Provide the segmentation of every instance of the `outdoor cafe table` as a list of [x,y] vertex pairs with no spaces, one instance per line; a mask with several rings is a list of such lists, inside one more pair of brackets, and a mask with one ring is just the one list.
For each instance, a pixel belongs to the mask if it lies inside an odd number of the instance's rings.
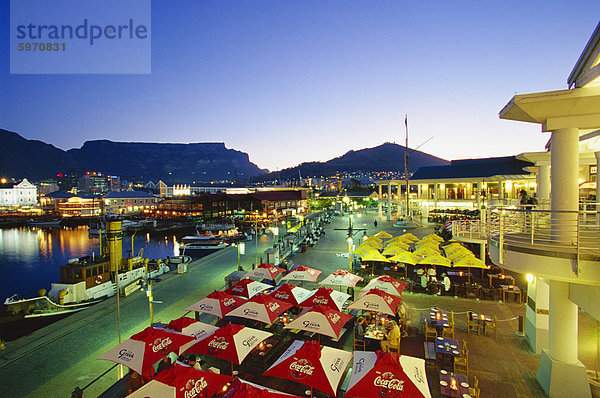
[[442,334],[443,328],[449,328],[450,326],[448,318],[448,313],[444,310],[432,309],[429,314],[429,322],[432,326],[436,328],[438,334]]
[[466,375],[449,372],[442,369],[440,372],[440,383],[441,395],[445,397],[458,398],[471,398],[469,394],[469,387],[468,380]]
[[372,325],[368,327],[367,328],[364,334],[364,337],[370,339],[380,341],[384,340],[385,336],[385,331],[383,326],[374,326]]
[[489,323],[489,324],[493,323],[494,320],[492,316],[487,315],[483,314],[479,314],[471,312],[470,314],[471,318],[472,321],[477,320],[481,327],[484,334],[485,336],[485,329],[487,324]]
[[521,290],[518,286],[514,285],[510,286],[504,285],[502,285],[502,294],[503,302],[506,302],[507,294],[514,294],[516,299],[519,304],[522,302],[522,294]]
[[438,355],[442,358],[442,363],[446,363],[447,359],[449,363],[449,366],[453,366],[453,362],[455,357],[459,357],[461,355],[460,351],[458,347],[458,341],[454,339],[445,338],[441,337],[437,337],[435,341],[435,345],[436,355]]

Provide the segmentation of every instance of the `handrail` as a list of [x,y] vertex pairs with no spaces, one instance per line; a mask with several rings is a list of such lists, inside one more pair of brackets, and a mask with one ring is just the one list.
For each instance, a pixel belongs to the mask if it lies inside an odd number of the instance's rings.
[[595,258],[600,258],[600,210],[600,203],[582,202],[579,211],[535,209],[524,207],[513,208],[501,207],[486,208],[480,220],[455,220],[452,224],[452,232],[455,237],[486,240],[490,239],[498,243],[500,249],[499,254],[499,261],[503,264],[503,253],[506,245],[521,247],[528,247],[545,248],[549,251],[573,254],[576,264],[572,270],[577,274],[579,262],[583,256]]

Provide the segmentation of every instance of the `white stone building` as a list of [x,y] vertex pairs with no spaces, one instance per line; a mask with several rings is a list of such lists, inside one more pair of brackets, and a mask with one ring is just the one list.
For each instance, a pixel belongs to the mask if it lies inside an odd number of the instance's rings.
[[4,187],[0,188],[0,207],[24,207],[37,205],[37,187],[29,182],[27,179],[23,179],[20,183],[11,187]]

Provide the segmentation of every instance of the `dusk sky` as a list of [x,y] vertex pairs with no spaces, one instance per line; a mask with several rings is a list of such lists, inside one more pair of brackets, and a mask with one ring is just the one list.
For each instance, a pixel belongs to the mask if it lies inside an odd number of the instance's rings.
[[259,167],[274,170],[294,166],[302,162],[330,160],[347,152],[391,142],[404,144],[404,114],[408,114],[410,148],[434,138],[419,149],[444,159],[455,159],[509,155],[542,150],[549,137],[536,125],[500,120],[497,113],[515,94],[568,88],[565,81],[599,21],[600,4],[598,0],[558,1],[313,1],[152,1],[152,48],[151,75],[9,75],[9,0],[0,0],[0,51],[0,128],[13,131],[28,139],[38,139],[63,149],[78,148],[87,140],[105,139],[120,141],[185,143],[194,142],[225,142],[226,147],[246,152]]

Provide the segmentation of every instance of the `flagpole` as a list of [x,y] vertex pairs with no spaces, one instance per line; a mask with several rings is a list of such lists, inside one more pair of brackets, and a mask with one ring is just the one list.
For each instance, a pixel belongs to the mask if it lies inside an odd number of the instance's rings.
[[405,171],[406,193],[406,222],[410,221],[409,220],[409,181],[408,168],[409,170],[408,161],[408,133],[407,116],[405,113],[405,142],[404,165]]

